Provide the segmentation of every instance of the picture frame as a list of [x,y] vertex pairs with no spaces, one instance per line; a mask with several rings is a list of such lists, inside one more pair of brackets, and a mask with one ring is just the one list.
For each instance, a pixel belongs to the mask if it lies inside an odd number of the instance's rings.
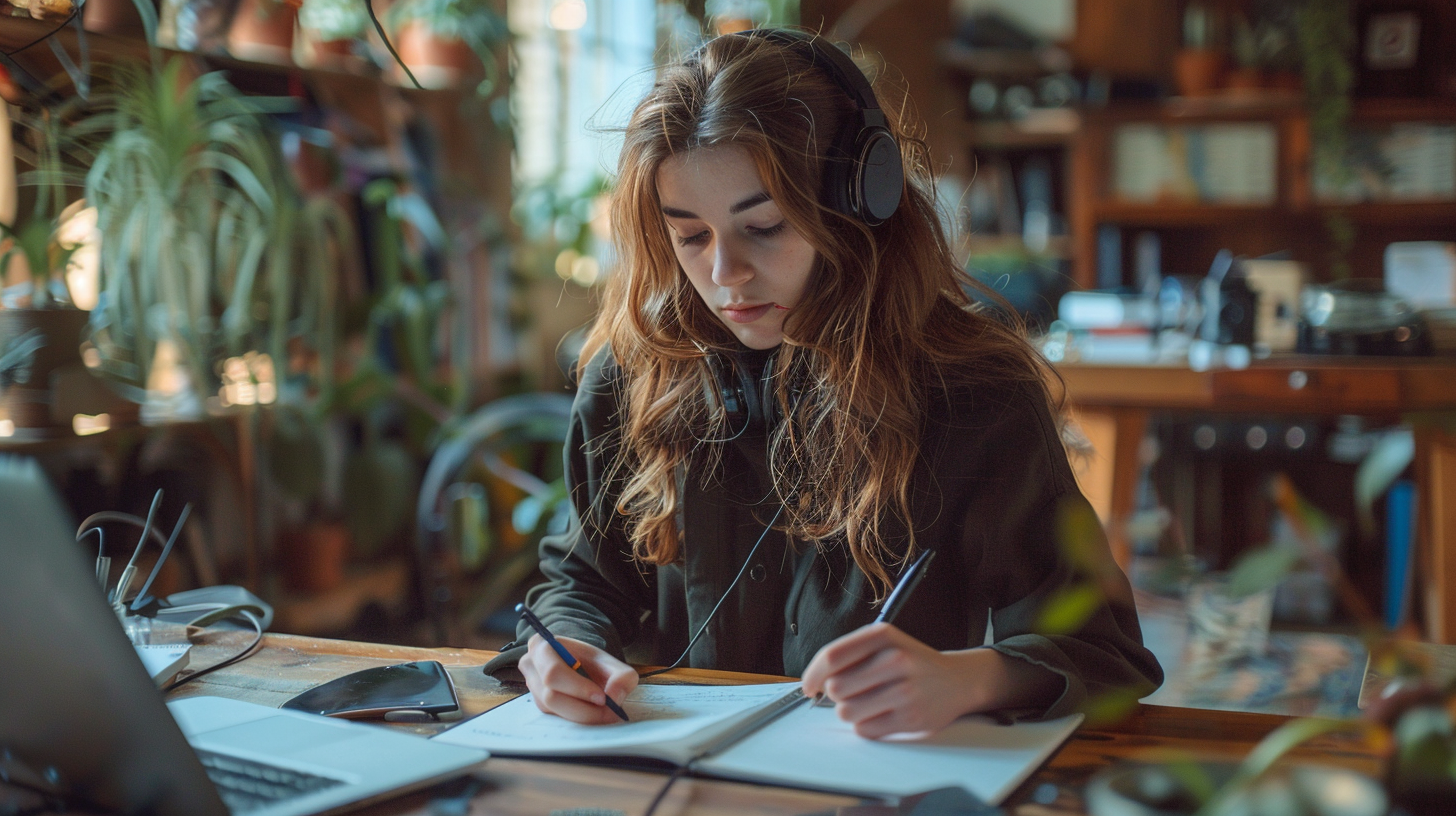
[[1435,44],[1434,35],[1435,20],[1424,10],[1413,5],[1376,6],[1367,4],[1358,17],[1357,70],[1356,93],[1361,96],[1401,97],[1425,95],[1429,92],[1430,72],[1429,68]]

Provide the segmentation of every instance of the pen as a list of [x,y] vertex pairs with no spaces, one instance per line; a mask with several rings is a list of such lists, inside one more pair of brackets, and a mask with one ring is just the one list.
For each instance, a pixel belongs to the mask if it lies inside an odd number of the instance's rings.
[[[937,550],[926,548],[902,574],[875,619],[874,623],[892,623],[924,575]],[[823,691],[815,695],[813,705],[818,706],[823,705],[825,698]]]
[[[525,604],[517,604],[516,609],[533,629],[550,645],[557,654],[571,669],[584,678],[592,680],[579,660],[575,657],[553,636],[543,623]],[[624,722],[629,721],[629,717],[621,707],[608,696],[604,694],[605,705]]]

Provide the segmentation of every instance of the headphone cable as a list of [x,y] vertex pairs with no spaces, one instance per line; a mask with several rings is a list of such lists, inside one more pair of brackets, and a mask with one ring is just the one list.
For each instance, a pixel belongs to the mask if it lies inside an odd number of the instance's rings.
[[661,674],[676,668],[688,657],[692,648],[703,634],[737,584],[748,569],[756,553],[768,534],[784,511],[784,505],[781,501],[774,515],[766,525],[751,549],[737,573],[729,585],[679,657],[670,665],[638,674],[639,679],[643,679]]

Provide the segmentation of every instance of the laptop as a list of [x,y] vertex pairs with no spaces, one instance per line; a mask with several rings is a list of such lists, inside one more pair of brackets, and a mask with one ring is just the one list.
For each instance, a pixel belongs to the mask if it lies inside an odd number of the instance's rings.
[[39,467],[28,459],[0,456],[0,778],[55,796],[78,808],[162,816],[297,816],[360,805],[467,773],[486,759],[486,752],[433,742],[404,732],[204,695],[166,704],[106,601],[63,507]]

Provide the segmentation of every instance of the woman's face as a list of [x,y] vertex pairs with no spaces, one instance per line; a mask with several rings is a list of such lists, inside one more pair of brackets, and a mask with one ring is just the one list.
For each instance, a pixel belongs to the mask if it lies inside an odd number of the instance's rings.
[[786,220],[775,202],[770,198],[749,154],[741,147],[728,145],[696,149],[674,155],[662,164],[656,176],[662,211],[679,264],[706,305],[746,347],[767,350],[782,343],[784,320],[803,295],[815,261],[816,251]]

